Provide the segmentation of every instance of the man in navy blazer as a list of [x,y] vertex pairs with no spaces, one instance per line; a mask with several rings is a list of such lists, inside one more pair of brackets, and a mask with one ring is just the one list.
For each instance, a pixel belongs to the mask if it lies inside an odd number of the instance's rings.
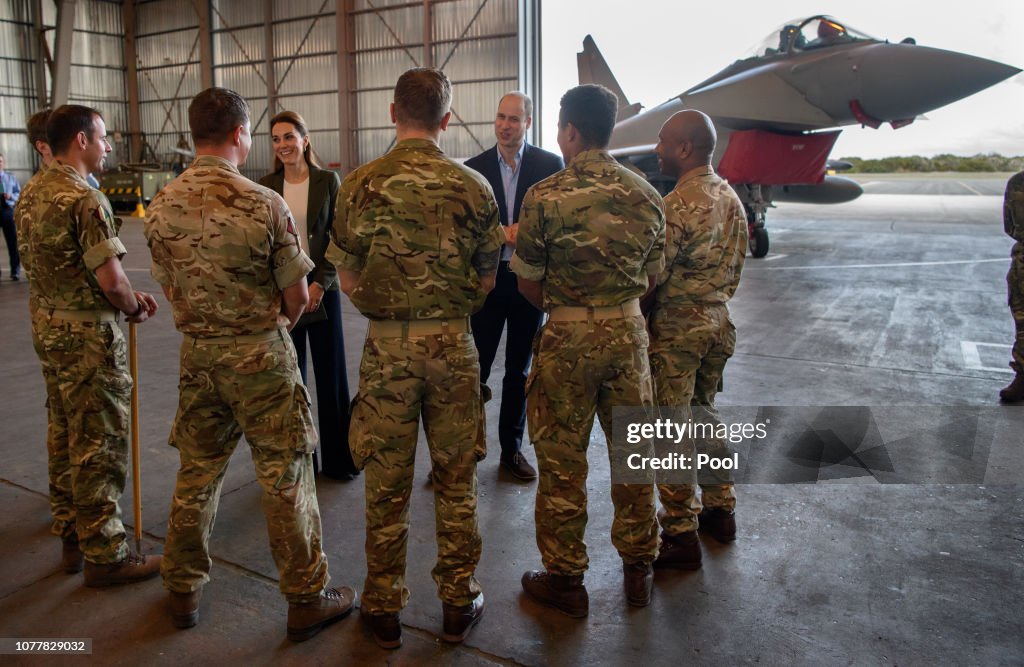
[[[532,341],[542,321],[542,312],[531,305],[518,291],[516,277],[509,270],[509,261],[514,250],[520,208],[526,191],[534,184],[561,170],[564,165],[561,157],[525,143],[525,136],[532,123],[533,102],[521,92],[511,92],[500,98],[495,121],[496,146],[466,161],[466,165],[482,173],[491,184],[499,207],[500,219],[507,241],[502,250],[495,288],[488,296],[483,308],[471,317],[472,330],[480,358],[482,392],[486,401],[491,395],[486,385],[501,336],[507,322],[505,365],[498,430],[501,453],[500,464],[519,480],[536,479],[536,470],[521,453],[525,422],[525,385],[532,354]],[[486,450],[485,433],[481,432],[477,449]]]

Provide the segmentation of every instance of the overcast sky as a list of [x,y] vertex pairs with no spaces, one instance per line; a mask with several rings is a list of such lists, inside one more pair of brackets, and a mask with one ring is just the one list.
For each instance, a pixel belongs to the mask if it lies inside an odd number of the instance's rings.
[[[586,34],[592,35],[629,100],[651,108],[726,67],[792,19],[824,13],[876,38],[897,42],[911,35],[922,45],[967,53],[1024,68],[1024,3],[1020,0],[961,0],[914,4],[897,0],[868,0],[832,5],[800,0],[735,0],[696,2],[689,0],[544,0],[542,41],[543,131],[542,145],[557,152],[555,140],[558,100],[564,91],[577,84],[576,55]],[[1024,73],[977,94],[928,113],[926,118],[894,132],[887,124],[877,130],[850,125],[844,129],[832,154],[833,158],[856,156],[868,158],[916,154],[930,156],[942,153],[969,154],[993,152],[1009,155],[1024,155]]]

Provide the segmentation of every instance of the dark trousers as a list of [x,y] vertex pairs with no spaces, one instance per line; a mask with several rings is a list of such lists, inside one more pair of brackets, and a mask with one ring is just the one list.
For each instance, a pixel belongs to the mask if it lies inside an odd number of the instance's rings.
[[482,309],[471,318],[473,336],[479,353],[482,385],[487,383],[503,330],[507,322],[505,365],[498,429],[502,457],[509,457],[521,449],[526,420],[525,384],[532,355],[532,343],[542,321],[542,312],[534,307],[519,293],[515,274],[509,271],[509,262],[502,261],[499,265],[495,288],[488,296]]
[[13,214],[13,208],[6,202],[0,204],[0,224],[6,244],[8,249],[10,272],[12,276],[18,275],[20,268],[20,258],[17,245],[16,231]]
[[[335,290],[324,293],[320,307],[326,309],[327,319],[302,326],[296,326],[291,332],[297,355],[299,368],[304,383],[308,384],[306,366],[306,342],[308,338],[316,384],[318,422],[323,473],[329,476],[338,477],[357,472],[351,456],[348,441],[350,417],[350,401],[344,349],[340,292]],[[319,462],[314,457],[314,463],[320,471]]]

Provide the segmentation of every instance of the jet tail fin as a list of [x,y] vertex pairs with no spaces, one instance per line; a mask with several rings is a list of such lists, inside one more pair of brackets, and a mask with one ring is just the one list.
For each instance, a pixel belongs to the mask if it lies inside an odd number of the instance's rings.
[[614,93],[619,100],[617,122],[638,114],[643,107],[638,103],[631,104],[610,69],[592,37],[587,35],[583,43],[583,51],[577,54],[578,76],[580,85],[591,83],[603,85]]

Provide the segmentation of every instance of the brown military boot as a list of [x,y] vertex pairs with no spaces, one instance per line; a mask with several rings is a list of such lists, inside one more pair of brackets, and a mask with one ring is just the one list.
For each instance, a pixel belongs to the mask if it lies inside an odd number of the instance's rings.
[[473,627],[481,619],[484,609],[484,598],[481,592],[470,605],[458,606],[443,602],[443,626],[442,639],[448,642],[459,643],[463,641]]
[[202,588],[186,593],[170,592],[170,604],[172,619],[174,626],[179,629],[185,629],[193,627],[197,624],[199,616],[199,603],[202,596]]
[[1012,382],[1006,387],[999,391],[1000,400],[1004,402],[1017,402],[1024,401],[1024,375],[1017,374]]
[[736,540],[735,512],[719,508],[704,508],[698,516],[699,530],[709,533],[717,540],[722,543],[728,543]]
[[372,614],[361,610],[360,615],[364,623],[369,627],[378,646],[387,649],[398,649],[402,643],[402,629],[399,613],[390,613]]
[[356,600],[356,593],[351,587],[342,587],[338,589],[332,588],[325,588],[316,601],[305,603],[289,603],[287,626],[287,634],[289,641],[300,642],[310,639],[325,627],[344,618],[352,611]]
[[83,554],[80,548],[77,536],[73,535],[62,539],[62,568],[65,573],[70,574],[75,574],[82,571],[83,567]]
[[691,531],[672,536],[662,531],[661,538],[661,545],[658,556],[653,563],[653,567],[658,569],[667,568],[689,570],[699,569],[702,565],[702,554],[700,544],[696,531]]
[[642,607],[650,604],[653,587],[653,566],[649,563],[641,563],[631,564],[623,563],[624,587],[628,605]]
[[583,576],[559,575],[543,571],[527,571],[522,578],[522,585],[526,593],[538,601],[549,606],[553,607],[574,618],[582,618],[587,616],[589,611],[589,596],[583,582]]
[[84,575],[86,587],[101,587],[139,582],[156,576],[159,572],[162,555],[142,555],[130,550],[128,556],[119,563],[105,564],[98,564],[86,561],[84,565]]

